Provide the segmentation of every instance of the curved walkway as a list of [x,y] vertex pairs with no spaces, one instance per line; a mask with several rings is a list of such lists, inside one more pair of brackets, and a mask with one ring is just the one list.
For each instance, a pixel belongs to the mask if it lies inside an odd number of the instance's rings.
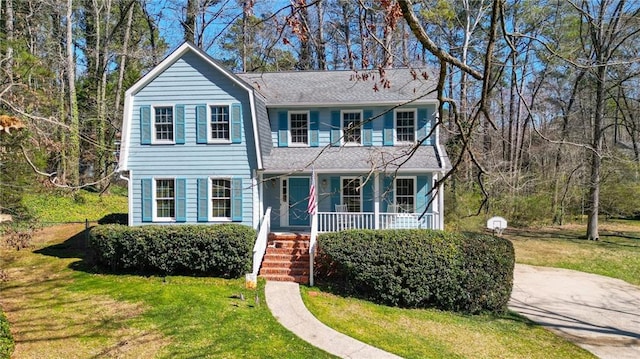
[[523,265],[515,266],[514,285],[509,307],[513,310],[575,343],[601,358],[630,359],[640,358],[640,288],[620,280],[571,270]]
[[274,317],[286,328],[304,340],[317,347],[342,358],[359,358],[368,359],[372,358],[389,359],[399,357],[356,340],[330,328],[315,318],[307,309],[302,301],[298,283],[288,282],[267,281],[265,289],[266,302]]

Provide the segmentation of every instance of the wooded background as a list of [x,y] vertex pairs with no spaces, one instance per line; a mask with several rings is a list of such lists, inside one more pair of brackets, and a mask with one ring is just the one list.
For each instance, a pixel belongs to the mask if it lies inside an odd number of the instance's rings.
[[639,141],[640,5],[639,1],[531,0],[316,0],[267,1],[261,0],[0,0],[0,52],[1,56],[0,113],[20,118],[28,128],[0,136],[0,187],[2,211],[20,214],[20,192],[44,185],[75,189],[86,186],[103,191],[114,177],[116,144],[121,126],[124,91],[181,42],[189,39],[234,71],[343,70],[371,74],[371,92],[402,85],[387,82],[383,69],[404,67],[421,77],[426,67],[438,85],[440,133],[455,169],[446,179],[446,214],[449,222],[474,214],[500,214],[514,224],[561,223],[568,219],[587,218],[587,238],[598,239],[598,214],[628,217],[638,215],[640,146]]

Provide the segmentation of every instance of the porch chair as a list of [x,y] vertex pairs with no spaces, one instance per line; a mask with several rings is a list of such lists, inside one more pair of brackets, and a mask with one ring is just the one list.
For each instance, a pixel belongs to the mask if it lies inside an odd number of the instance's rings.
[[[386,218],[385,228],[390,229],[390,228],[394,228],[394,226],[396,219],[396,215],[387,215]],[[387,209],[386,213],[390,214],[394,214],[398,213],[398,205],[394,204],[387,204]]]

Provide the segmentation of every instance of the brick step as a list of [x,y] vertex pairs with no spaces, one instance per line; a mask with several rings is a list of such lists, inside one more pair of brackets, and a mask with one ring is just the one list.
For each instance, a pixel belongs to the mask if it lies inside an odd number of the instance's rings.
[[278,248],[268,247],[266,250],[265,255],[282,255],[297,256],[301,256],[307,254],[308,256],[308,249],[302,248]]
[[310,239],[310,235],[308,234],[294,233],[275,233],[271,232],[268,236],[268,240],[296,240],[309,241]]
[[263,278],[264,278],[269,281],[281,281],[296,282],[302,284],[308,284],[309,282],[309,276],[307,275],[259,275]]
[[298,268],[299,267],[291,268],[284,267],[268,268],[270,267],[265,268],[264,265],[260,270],[260,276],[269,275],[309,275],[309,267],[307,266],[306,268],[302,267]]
[[300,253],[270,253],[268,250],[264,257],[263,262],[270,261],[287,261],[291,262],[304,261],[309,262],[310,258],[308,252]]
[[309,268],[309,261],[298,261],[294,262],[290,261],[275,261],[267,260],[262,262],[262,268]]
[[268,241],[267,245],[268,247],[277,248],[291,248],[308,249],[310,245],[309,241],[300,241],[278,240],[270,240],[272,241]]

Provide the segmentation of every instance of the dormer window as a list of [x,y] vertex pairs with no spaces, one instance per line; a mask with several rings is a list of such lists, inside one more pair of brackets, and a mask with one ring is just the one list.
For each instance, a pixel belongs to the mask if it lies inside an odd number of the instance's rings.
[[289,112],[289,118],[290,146],[309,146],[309,116],[308,112]]
[[344,145],[360,145],[362,138],[362,130],[361,132],[362,124],[362,113],[359,111],[342,111],[342,129],[343,133],[342,136]]
[[408,142],[412,143],[415,142],[416,124],[416,114],[415,110],[397,110],[395,113],[395,123],[396,143]]
[[173,106],[155,106],[154,109],[154,138],[155,142],[163,142],[172,143],[174,140],[174,121]]

